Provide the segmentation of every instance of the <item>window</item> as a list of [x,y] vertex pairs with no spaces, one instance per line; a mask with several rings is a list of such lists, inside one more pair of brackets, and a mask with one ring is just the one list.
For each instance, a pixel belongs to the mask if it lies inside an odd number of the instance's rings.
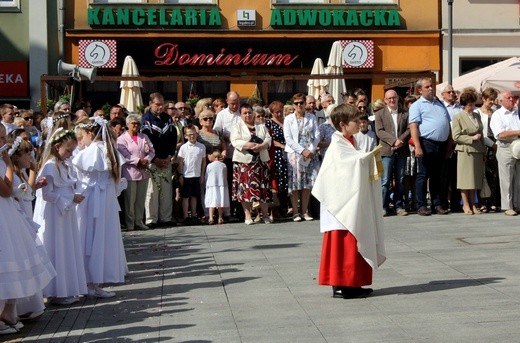
[[91,3],[96,4],[101,4],[118,3],[122,4],[129,3],[145,3],[148,1],[138,0],[91,0]]
[[346,0],[346,3],[349,4],[397,4],[397,0]]
[[9,11],[20,11],[20,0],[0,0],[0,11],[4,12]]
[[273,0],[272,2],[276,4],[318,4],[329,3],[329,1],[327,0]]
[[215,0],[164,0],[164,3],[169,4],[214,4],[215,2]]

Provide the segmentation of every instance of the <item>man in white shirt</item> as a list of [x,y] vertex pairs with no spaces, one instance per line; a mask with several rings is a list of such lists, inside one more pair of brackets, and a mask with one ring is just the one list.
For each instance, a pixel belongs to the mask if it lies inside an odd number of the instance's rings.
[[15,112],[15,108],[13,105],[9,104],[3,104],[0,108],[1,122],[4,126],[7,134],[14,130],[18,128],[13,122],[14,122]]
[[325,112],[324,114],[325,109],[319,110],[317,110],[316,101],[316,100],[313,95],[308,95],[306,96],[305,107],[305,112],[314,114],[319,125],[325,122],[326,122]]
[[[230,135],[232,127],[236,125],[241,119],[239,110],[240,102],[240,98],[238,93],[234,91],[231,91],[227,93],[226,99],[227,107],[219,112],[216,117],[215,123],[213,128],[225,141],[227,145],[227,150],[225,153],[224,163],[226,164],[228,174],[227,176],[229,186],[232,182],[233,163],[232,160],[234,149],[230,142]],[[242,206],[235,201],[231,201],[231,214],[235,214],[241,222],[243,220],[243,213]],[[231,199],[231,192],[232,188],[229,187],[230,197]],[[226,217],[229,213],[225,213]]]
[[512,157],[510,146],[512,142],[520,136],[520,120],[518,112],[514,107],[514,98],[511,91],[506,91],[500,95],[502,107],[494,112],[491,118],[490,125],[491,129],[497,140],[497,151],[496,156],[498,164],[500,188],[501,194],[501,208],[505,210],[505,214],[511,216],[516,216],[520,203],[520,162]]
[[[446,184],[442,187],[443,193],[450,191],[449,200],[449,205],[451,212],[462,212],[460,191],[457,187],[457,152],[453,150],[453,152],[444,165],[443,176],[443,180]],[[457,96],[453,86],[448,84],[442,90],[441,94],[443,103],[450,117],[450,123],[455,115],[462,111],[462,107],[457,101]],[[447,209],[448,203],[448,194],[441,194],[442,205]]]

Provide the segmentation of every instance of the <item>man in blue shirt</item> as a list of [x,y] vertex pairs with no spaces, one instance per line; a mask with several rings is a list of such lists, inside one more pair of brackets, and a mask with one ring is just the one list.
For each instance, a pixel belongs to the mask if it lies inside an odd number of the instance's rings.
[[414,144],[418,170],[416,178],[416,198],[418,214],[424,216],[431,215],[431,210],[427,208],[427,202],[426,198],[427,190],[428,185],[429,189],[432,207],[437,214],[446,214],[449,212],[441,206],[441,189],[442,185],[441,178],[442,173],[448,152],[448,142],[451,138],[450,117],[444,105],[439,100],[434,97],[434,90],[431,79],[426,77],[420,79],[417,83],[416,87],[421,96],[410,108],[408,120],[411,134]]

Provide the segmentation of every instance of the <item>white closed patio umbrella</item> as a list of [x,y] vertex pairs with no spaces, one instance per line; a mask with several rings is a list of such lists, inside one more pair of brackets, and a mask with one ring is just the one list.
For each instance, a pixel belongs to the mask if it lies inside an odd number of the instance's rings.
[[[326,91],[328,87],[328,83],[329,83],[327,79],[315,78],[310,78],[307,83],[308,89],[307,94],[314,96],[317,100],[321,92]],[[320,58],[316,58],[314,62],[313,67],[311,71],[311,76],[318,75],[324,75],[325,73],[323,62]]]
[[[326,74],[331,75],[343,75],[343,57],[342,59],[343,48],[340,41],[335,41],[332,46],[328,61],[325,70]],[[333,96],[336,103],[342,103],[342,93],[346,92],[345,80],[342,77],[337,79],[329,79],[328,92]]]
[[[120,100],[120,104],[124,105],[129,113],[139,113],[138,108],[143,106],[143,103],[141,94],[142,82],[134,80],[124,80],[120,82],[121,93]],[[139,72],[135,62],[131,56],[126,56],[123,66],[122,71],[122,76],[127,77],[132,77],[139,76]]]

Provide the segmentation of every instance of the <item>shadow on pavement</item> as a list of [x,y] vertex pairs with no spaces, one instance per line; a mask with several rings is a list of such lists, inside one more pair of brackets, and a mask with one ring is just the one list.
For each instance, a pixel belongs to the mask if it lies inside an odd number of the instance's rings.
[[422,284],[401,286],[392,287],[377,289],[371,294],[371,297],[400,294],[416,294],[420,293],[441,291],[446,290],[467,287],[472,287],[495,283],[505,279],[497,277],[495,278],[462,279],[442,280],[437,280]]

